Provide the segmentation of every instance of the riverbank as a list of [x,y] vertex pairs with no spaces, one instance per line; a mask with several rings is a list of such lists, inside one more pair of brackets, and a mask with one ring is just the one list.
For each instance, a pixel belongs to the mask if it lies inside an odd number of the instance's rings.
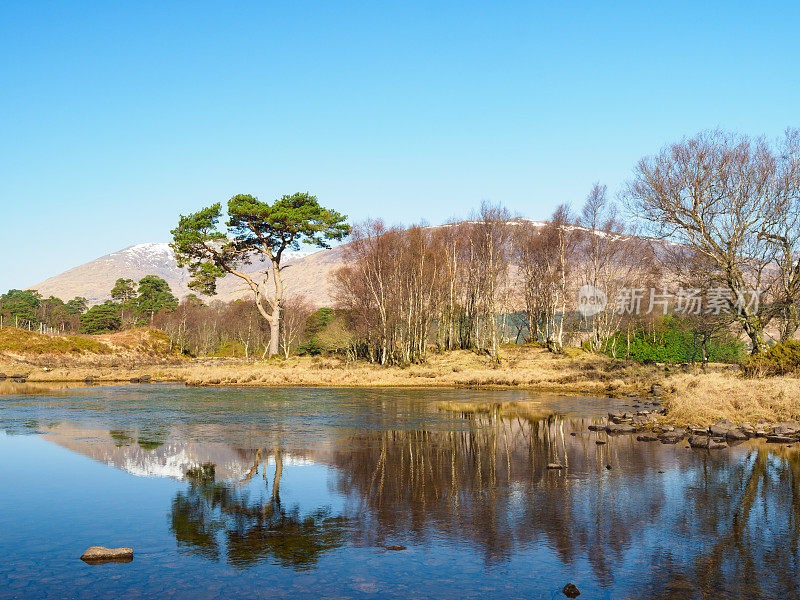
[[431,353],[425,364],[402,367],[386,367],[361,361],[347,361],[339,357],[296,357],[261,360],[234,358],[180,358],[171,354],[157,332],[143,331],[92,337],[89,342],[79,341],[90,350],[60,352],[42,352],[42,344],[58,347],[56,341],[38,340],[35,352],[26,352],[19,338],[11,350],[0,343],[0,372],[10,377],[20,375],[28,382],[108,382],[138,380],[176,381],[196,386],[398,387],[499,388],[520,389],[577,396],[640,397],[660,396],[665,413],[663,420],[675,426],[709,425],[721,419],[744,423],[775,422],[800,419],[800,379],[793,377],[745,379],[736,365],[711,364],[705,368],[640,364],[570,349],[566,355],[554,355],[541,348],[510,346],[503,348],[501,364],[494,364],[489,357],[466,351]]

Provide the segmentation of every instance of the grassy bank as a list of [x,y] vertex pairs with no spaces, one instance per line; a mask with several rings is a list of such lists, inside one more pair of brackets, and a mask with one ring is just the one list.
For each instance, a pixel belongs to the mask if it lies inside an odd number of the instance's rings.
[[349,362],[337,357],[294,357],[264,361],[226,358],[206,359],[181,359],[171,354],[161,332],[146,329],[103,336],[68,336],[63,339],[2,328],[0,332],[0,371],[9,375],[25,375],[29,383],[61,381],[82,382],[88,377],[100,382],[145,377],[194,385],[368,387],[436,387],[509,388],[578,395],[611,396],[649,395],[653,383],[663,386],[667,421],[681,425],[708,424],[723,418],[738,422],[800,420],[800,379],[787,376],[756,379],[745,379],[736,365],[710,365],[705,370],[640,364],[572,350],[566,355],[556,356],[543,349],[512,346],[503,349],[503,359],[498,366],[488,358],[465,350],[430,355],[427,363],[405,367],[385,367],[364,362]]

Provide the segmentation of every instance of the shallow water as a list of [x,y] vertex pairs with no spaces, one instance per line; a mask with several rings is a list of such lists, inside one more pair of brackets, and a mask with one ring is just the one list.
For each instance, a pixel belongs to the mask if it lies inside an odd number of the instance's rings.
[[[260,389],[189,388],[164,384],[90,388],[0,398],[0,598],[563,598],[562,586],[573,581],[587,598],[799,598],[800,459],[793,448],[751,443],[712,453],[589,432],[586,426],[609,409],[626,406],[609,400],[548,397],[519,391]],[[85,565],[78,557],[89,545],[132,546],[136,556],[130,564]],[[547,470],[554,461],[567,469]]]

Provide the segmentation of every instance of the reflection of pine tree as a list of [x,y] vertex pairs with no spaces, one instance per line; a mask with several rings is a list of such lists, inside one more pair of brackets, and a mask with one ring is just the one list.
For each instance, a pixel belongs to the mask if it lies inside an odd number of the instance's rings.
[[[246,568],[272,558],[284,566],[300,570],[314,568],[323,553],[343,545],[346,522],[345,518],[331,515],[327,507],[302,515],[299,508],[295,506],[288,510],[281,504],[279,490],[283,467],[280,450],[272,451],[262,457],[262,450],[258,450],[252,468],[243,482],[234,483],[215,481],[213,465],[206,465],[189,471],[190,484],[188,490],[177,493],[172,504],[170,528],[179,544],[189,551],[212,560],[220,560],[224,546],[227,562],[235,567]],[[270,455],[275,455],[276,467],[271,496],[267,502],[251,502],[241,486],[252,479],[262,467],[265,483],[268,479],[267,462]]]

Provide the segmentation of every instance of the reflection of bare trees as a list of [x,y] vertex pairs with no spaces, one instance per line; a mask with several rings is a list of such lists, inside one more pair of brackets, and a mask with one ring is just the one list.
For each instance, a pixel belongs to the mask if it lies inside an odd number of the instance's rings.
[[793,453],[780,456],[761,446],[747,453],[743,460],[731,461],[719,456],[706,457],[687,489],[685,513],[679,517],[679,524],[686,534],[702,532],[703,541],[688,551],[692,559],[682,562],[675,551],[662,550],[661,561],[667,568],[654,570],[648,592],[650,598],[696,598],[700,590],[703,597],[734,595],[744,598],[795,597],[800,580],[798,576],[800,516],[800,455]]
[[245,568],[267,560],[274,560],[284,566],[300,570],[312,568],[324,553],[343,544],[346,521],[343,517],[331,515],[329,509],[321,508],[303,514],[298,506],[287,509],[280,503],[279,488],[282,471],[281,451],[277,450],[265,454],[261,449],[256,454],[254,465],[246,480],[253,479],[262,464],[265,483],[267,479],[267,460],[270,454],[275,456],[276,466],[271,495],[266,502],[252,501],[240,485],[245,482],[227,483],[215,481],[213,465],[205,465],[188,473],[191,482],[186,492],[179,492],[174,498],[170,515],[170,528],[180,546],[188,551],[213,560],[221,560],[224,551],[228,563],[236,567]]
[[[606,445],[596,445],[584,419],[507,417],[491,411],[470,416],[470,426],[458,431],[401,430],[360,434],[344,440],[332,460],[338,471],[337,488],[352,498],[349,515],[356,524],[355,536],[362,544],[401,538],[420,543],[443,537],[480,548],[488,562],[505,561],[516,551],[541,543],[553,549],[567,565],[587,561],[600,585],[612,586],[618,567],[635,558],[644,571],[654,573],[654,589],[670,589],[675,595],[651,593],[656,597],[679,597],[682,589],[695,598],[698,589],[745,589],[764,596],[765,584],[748,574],[780,569],[769,589],[787,590],[797,584],[796,567],[800,527],[800,460],[794,455],[783,460],[761,448],[744,454],[735,451],[710,456],[670,446],[636,442],[632,436],[609,437]],[[562,471],[546,470],[550,461],[569,467]],[[750,579],[742,588],[729,578]],[[691,545],[698,538],[708,541],[700,545]]]

